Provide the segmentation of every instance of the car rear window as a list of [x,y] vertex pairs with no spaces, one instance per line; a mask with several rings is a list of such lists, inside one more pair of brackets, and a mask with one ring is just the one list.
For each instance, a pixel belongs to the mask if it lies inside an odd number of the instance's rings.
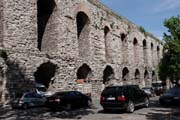
[[57,93],[56,93],[52,96],[62,96],[66,94],[68,92],[59,92]]
[[121,87],[117,86],[119,87],[107,87],[103,90],[102,95],[113,94],[111,93],[115,94],[122,93],[124,88],[125,87]]

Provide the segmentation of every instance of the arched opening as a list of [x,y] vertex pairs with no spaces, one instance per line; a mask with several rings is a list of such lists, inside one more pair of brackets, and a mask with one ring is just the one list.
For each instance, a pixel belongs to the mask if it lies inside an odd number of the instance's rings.
[[38,32],[38,46],[37,46],[40,51],[41,49],[42,41],[46,26],[50,17],[51,16],[56,5],[54,0],[38,0],[37,3],[37,16]]
[[52,81],[52,79],[55,75],[57,67],[58,66],[50,62],[47,62],[42,64],[41,63],[40,67],[38,67],[36,72],[34,73],[35,79],[36,82],[44,85],[48,88],[49,88],[50,83],[52,83],[55,81]]
[[157,57],[159,63],[160,57],[160,48],[161,47],[157,46]]
[[114,79],[114,71],[112,67],[110,66],[106,66],[105,70],[103,72],[103,84],[104,84],[109,81],[113,79]]
[[145,86],[148,86],[150,84],[149,81],[149,74],[147,70],[145,70],[144,75]]
[[154,46],[152,42],[151,44],[151,54],[152,64],[154,64],[154,53],[153,55],[154,50],[153,52]]
[[129,79],[129,71],[127,67],[125,67],[122,72],[122,81],[128,81]]
[[138,56],[137,57],[138,53],[137,55],[138,51],[138,42],[136,38],[135,37],[133,41],[134,49],[134,59],[136,64],[137,60]]
[[146,49],[147,48],[147,44],[145,38],[143,41],[143,49]]
[[154,46],[152,42],[151,44],[151,50],[152,48],[152,51]]
[[138,69],[136,69],[135,72],[135,82],[136,84],[141,83],[140,78],[140,73]]
[[121,40],[123,43],[126,39],[126,35],[123,33],[119,34],[121,35]]
[[135,47],[138,43],[136,38],[134,38],[133,43],[133,44]]
[[90,30],[89,25],[90,27],[90,21],[88,16],[83,12],[79,12],[76,17],[77,31],[78,41],[79,53],[79,57],[83,57],[82,58],[89,56],[90,52],[90,47],[89,42],[88,38],[89,39]]
[[155,71],[152,71],[152,82],[155,82],[156,80],[156,78]]
[[109,35],[110,31],[109,27],[105,26],[104,31],[105,47],[105,57],[108,62],[110,62],[110,57],[111,59],[110,52],[110,41],[111,43],[110,38],[110,33]]
[[127,52],[128,48],[127,35],[124,33],[122,33],[120,34],[121,38],[121,51],[123,51],[122,54],[122,58],[121,56],[122,59],[123,64],[125,62],[127,62]]
[[77,27],[77,32],[78,38],[79,38],[81,34],[83,31],[83,30],[86,26],[87,25],[91,22],[90,21],[87,15],[83,12],[79,12],[76,17]]
[[92,77],[92,71],[90,67],[86,64],[85,63],[78,69],[77,74],[77,79],[83,79],[84,82],[90,82],[90,81]]
[[109,27],[105,26],[104,29],[104,36],[106,39],[106,37],[110,30]]
[[146,65],[147,61],[147,44],[145,38],[143,41],[143,50],[144,62]]

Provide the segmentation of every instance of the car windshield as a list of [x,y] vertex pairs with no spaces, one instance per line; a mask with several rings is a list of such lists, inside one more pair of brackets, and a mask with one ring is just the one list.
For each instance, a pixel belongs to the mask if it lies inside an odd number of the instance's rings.
[[146,88],[141,88],[144,90],[150,90],[152,88],[144,87]]
[[57,94],[56,92],[54,96],[62,96],[66,94],[68,92],[58,92]]
[[38,87],[38,89],[37,87],[38,91],[42,92],[46,92],[48,90],[44,87]]
[[161,87],[162,85],[162,83],[152,83],[152,86],[155,87]]

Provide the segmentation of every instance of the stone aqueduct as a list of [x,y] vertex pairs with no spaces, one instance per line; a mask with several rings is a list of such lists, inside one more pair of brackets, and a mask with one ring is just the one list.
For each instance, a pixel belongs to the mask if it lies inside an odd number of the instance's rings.
[[103,83],[108,84],[112,83],[127,84],[139,84],[141,87],[144,86],[150,85],[152,81],[158,80],[157,67],[162,54],[163,47],[160,41],[152,35],[126,19],[116,14],[96,0],[17,0],[7,0],[9,1],[1,0],[0,5],[1,10],[0,13],[0,34],[1,52],[8,56],[0,58],[1,76],[1,88],[0,92],[2,101],[20,92],[30,90],[36,81],[47,86],[51,90],[68,90],[76,88],[76,79],[85,79],[91,81],[94,96],[101,91],[100,87]]

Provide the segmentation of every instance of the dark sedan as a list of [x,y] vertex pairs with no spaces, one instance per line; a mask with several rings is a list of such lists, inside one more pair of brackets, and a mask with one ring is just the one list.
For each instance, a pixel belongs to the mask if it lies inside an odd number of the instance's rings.
[[111,110],[113,109],[117,110],[118,109],[126,109],[126,111],[130,113],[134,112],[136,106],[143,106],[148,107],[149,105],[149,99],[148,95],[137,86],[135,85],[124,85],[122,86],[112,86],[106,87],[103,91],[101,95],[100,103],[105,111]]
[[46,103],[48,107],[55,110],[60,109],[62,109],[69,110],[73,108],[77,108],[85,106],[90,106],[92,102],[91,98],[85,95],[80,92],[76,91],[65,91],[63,92],[58,92],[53,95],[52,96],[48,98],[47,103]]
[[176,86],[170,89],[161,96],[160,95],[159,101],[161,105],[180,105],[180,86]]
[[18,98],[14,100],[11,101],[11,104],[12,108],[21,108],[26,109],[30,107],[33,107],[44,106],[46,101],[46,97],[43,96],[39,94],[32,92],[26,92],[28,93],[24,93],[21,98],[18,99]]

